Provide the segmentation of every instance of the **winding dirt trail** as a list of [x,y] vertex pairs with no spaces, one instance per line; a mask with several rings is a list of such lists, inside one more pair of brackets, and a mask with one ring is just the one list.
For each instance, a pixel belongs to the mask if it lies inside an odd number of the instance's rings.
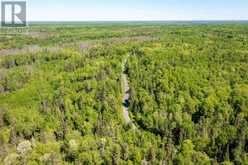
[[128,80],[128,76],[125,72],[126,68],[127,60],[129,56],[127,56],[124,61],[123,63],[122,70],[122,75],[123,87],[123,91],[124,93],[122,105],[123,105],[123,114],[125,121],[127,124],[132,123],[132,122],[129,116],[129,110],[128,112],[129,105],[130,93],[130,89]]

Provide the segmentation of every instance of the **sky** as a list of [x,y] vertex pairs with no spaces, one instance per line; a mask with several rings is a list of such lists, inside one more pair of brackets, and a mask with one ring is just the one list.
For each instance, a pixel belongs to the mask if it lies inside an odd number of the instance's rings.
[[27,15],[28,21],[130,21],[164,20],[248,20],[248,0],[27,0]]

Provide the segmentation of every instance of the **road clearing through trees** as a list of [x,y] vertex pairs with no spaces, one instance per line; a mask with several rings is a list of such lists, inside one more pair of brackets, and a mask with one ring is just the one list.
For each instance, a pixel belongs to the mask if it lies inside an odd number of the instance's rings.
[[123,67],[122,73],[123,89],[124,94],[122,103],[123,105],[123,114],[125,121],[127,124],[131,123],[131,119],[130,119],[128,110],[129,106],[130,93],[130,89],[128,80],[128,76],[126,72],[125,73],[126,67],[126,66],[129,55],[125,58],[125,59],[123,63],[122,69]]

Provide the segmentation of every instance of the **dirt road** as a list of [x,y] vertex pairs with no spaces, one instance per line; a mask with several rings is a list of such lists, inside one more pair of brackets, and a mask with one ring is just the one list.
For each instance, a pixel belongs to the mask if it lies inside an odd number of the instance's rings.
[[128,76],[125,72],[127,61],[127,60],[129,56],[128,55],[123,63],[123,71],[122,75],[123,87],[124,96],[123,97],[123,103],[122,101],[123,107],[123,114],[125,121],[127,124],[131,123],[131,119],[130,119],[128,110],[129,106],[130,93],[130,89],[128,80]]

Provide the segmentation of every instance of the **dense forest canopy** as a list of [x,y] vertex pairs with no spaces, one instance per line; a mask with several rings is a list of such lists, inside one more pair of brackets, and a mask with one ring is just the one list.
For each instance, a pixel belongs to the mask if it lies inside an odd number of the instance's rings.
[[[152,24],[85,24],[83,25],[32,25],[28,28],[18,32],[13,29],[1,29],[0,42],[0,164],[9,165],[28,164],[32,165],[49,164],[145,164],[169,164],[230,165],[234,164],[241,165],[248,164],[248,25],[244,24],[190,24],[174,25]],[[127,124],[122,116],[122,99],[123,95],[122,68],[124,60],[128,61],[125,68],[130,86],[129,114],[133,123]]]

